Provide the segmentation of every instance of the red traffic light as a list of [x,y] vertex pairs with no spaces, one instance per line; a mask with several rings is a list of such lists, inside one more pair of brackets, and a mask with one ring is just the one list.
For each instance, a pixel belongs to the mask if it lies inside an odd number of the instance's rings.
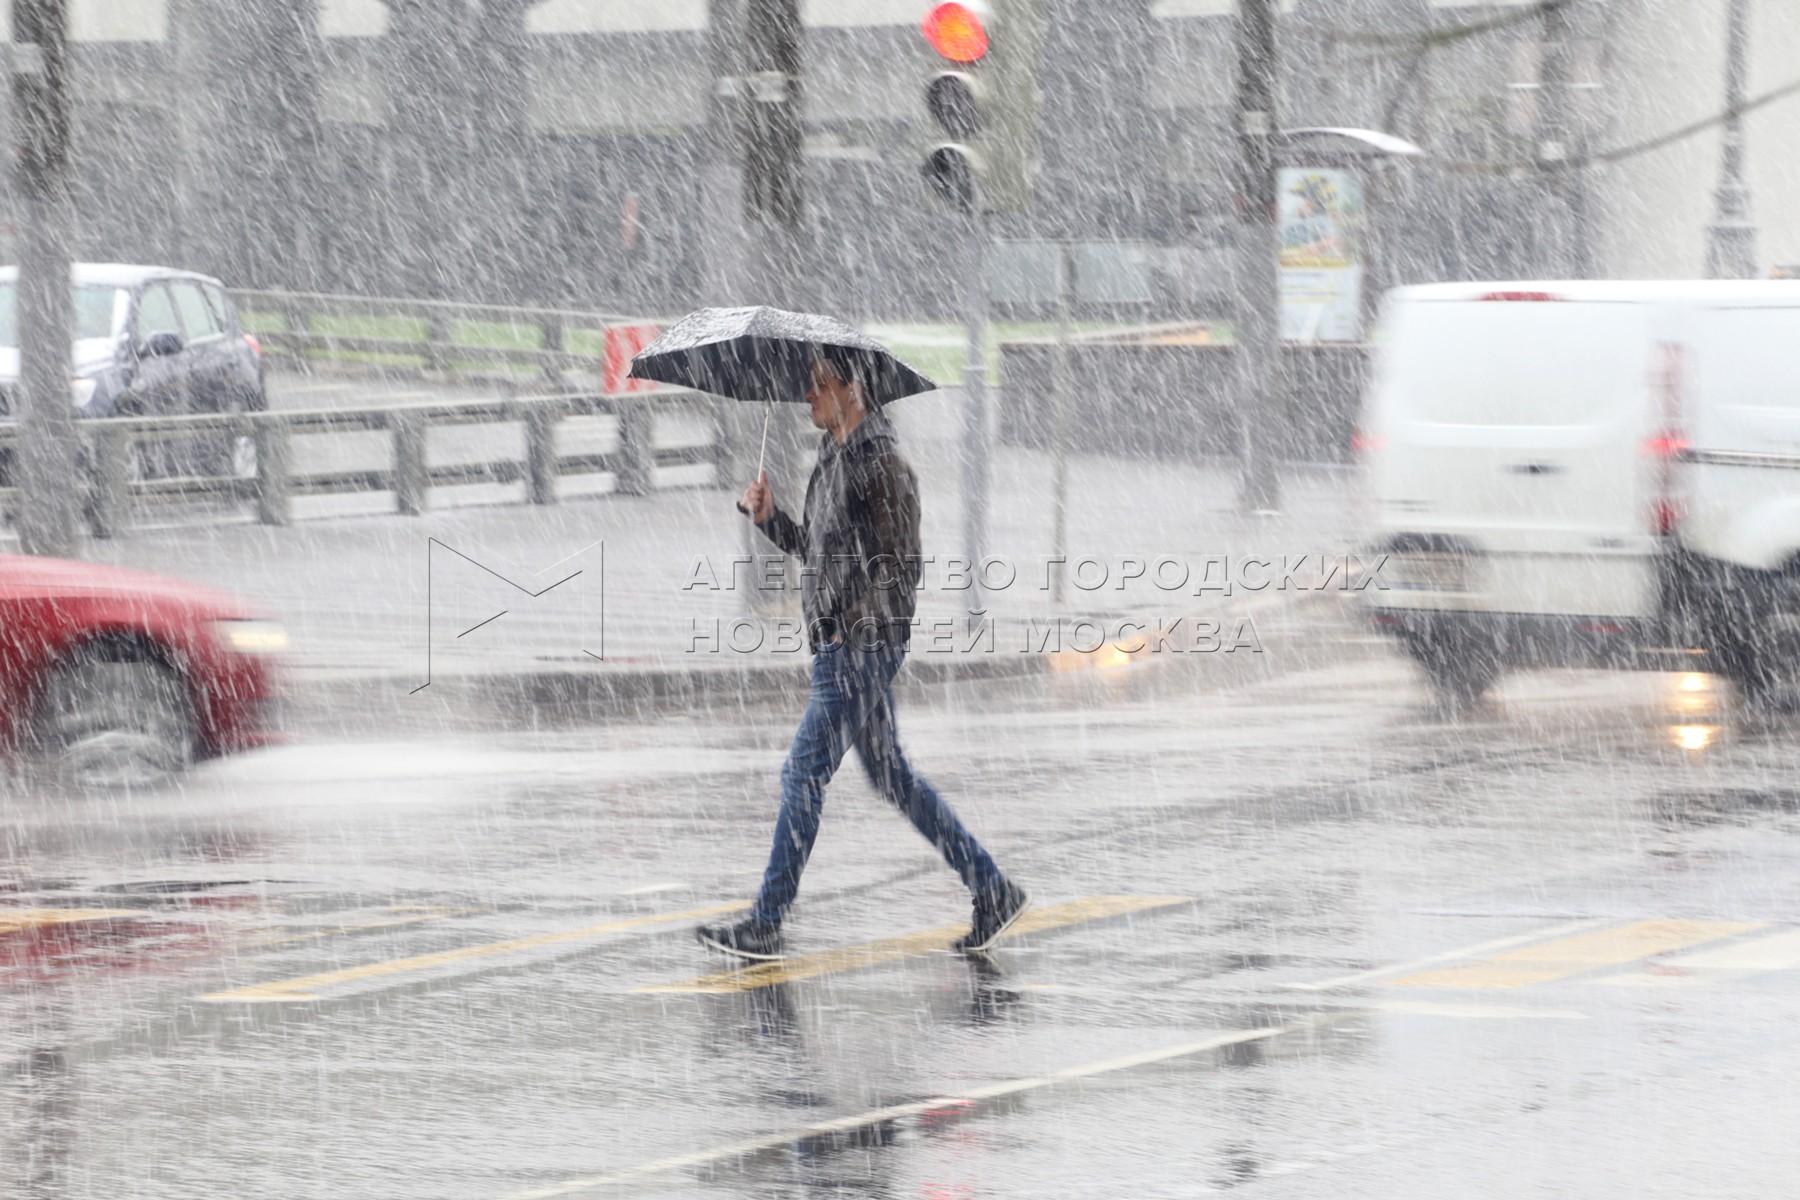
[[948,2],[939,4],[928,13],[922,24],[924,34],[934,49],[945,58],[958,63],[973,63],[982,58],[988,50],[988,35],[977,12],[973,7],[962,3]]

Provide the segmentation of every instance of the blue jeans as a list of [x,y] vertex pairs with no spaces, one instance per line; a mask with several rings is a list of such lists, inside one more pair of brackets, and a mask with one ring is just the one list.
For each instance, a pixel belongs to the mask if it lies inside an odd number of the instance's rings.
[[853,745],[875,789],[902,811],[977,896],[998,892],[1004,879],[994,862],[931,785],[914,773],[901,751],[897,737],[892,682],[904,659],[905,648],[892,646],[857,649],[838,643],[821,647],[813,658],[810,699],[781,773],[781,805],[768,864],[752,918],[777,925],[792,904],[819,828],[826,786]]

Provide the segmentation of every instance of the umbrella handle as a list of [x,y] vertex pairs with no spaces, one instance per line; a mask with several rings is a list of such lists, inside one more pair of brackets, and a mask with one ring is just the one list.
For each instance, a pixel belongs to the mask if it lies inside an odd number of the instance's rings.
[[773,408],[773,400],[768,400],[765,405],[765,418],[762,431],[757,473],[758,478],[762,478],[763,472],[769,426]]
[[[757,479],[762,478],[770,419],[773,409],[773,401],[768,401],[765,408],[765,417],[762,432],[757,472]],[[747,516],[751,515],[750,510],[740,501],[735,502],[735,506],[740,513]]]

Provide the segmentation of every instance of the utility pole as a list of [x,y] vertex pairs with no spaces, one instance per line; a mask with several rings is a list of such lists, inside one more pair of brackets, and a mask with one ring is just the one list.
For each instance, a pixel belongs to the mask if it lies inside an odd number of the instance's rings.
[[[716,246],[732,263],[733,303],[766,303],[789,309],[811,310],[811,291],[804,277],[804,175],[801,80],[803,31],[798,0],[711,0],[709,7],[715,87],[716,170],[721,180],[736,171],[740,217],[723,217],[740,230],[730,246]],[[802,405],[777,404],[768,439],[766,471],[771,484],[791,507],[800,501],[795,491],[804,487],[803,453],[810,428]],[[778,570],[760,571],[749,597],[751,611],[764,615],[796,613],[800,583],[796,564],[783,558]],[[755,527],[745,523],[746,554],[768,556],[773,550]],[[738,413],[760,425],[761,412],[752,409]]]
[[1543,192],[1552,210],[1547,214],[1553,245],[1551,272],[1582,280],[1592,275],[1592,247],[1586,188],[1585,131],[1578,127],[1572,96],[1575,79],[1572,0],[1547,4],[1542,11],[1543,55],[1537,116],[1537,157],[1542,176],[1548,182]]
[[1281,499],[1274,465],[1275,437],[1281,417],[1281,364],[1279,360],[1279,294],[1277,280],[1276,196],[1273,148],[1276,125],[1276,54],[1273,0],[1240,0],[1235,26],[1237,57],[1236,103],[1237,141],[1236,350],[1242,466],[1238,498],[1240,509],[1253,514],[1277,511]]
[[965,443],[969,453],[965,463],[964,542],[970,557],[971,582],[967,605],[972,618],[986,611],[980,584],[980,569],[986,547],[991,472],[985,346],[988,317],[988,288],[986,270],[988,228],[985,216],[978,203],[968,217],[968,248],[965,255],[964,304],[967,327],[967,352],[963,383],[965,410]]
[[70,390],[72,202],[68,84],[67,0],[12,0],[12,82],[17,134],[15,179],[23,207],[17,304],[20,362],[18,406],[21,414],[19,535],[26,553],[68,557],[75,549],[79,502],[78,447]]
[[1756,228],[1750,219],[1749,192],[1743,177],[1743,135],[1741,115],[1746,79],[1748,0],[1729,0],[1726,57],[1726,118],[1724,123],[1720,183],[1715,193],[1715,216],[1708,230],[1707,277],[1718,279],[1748,279],[1757,276],[1756,247]]
[[804,210],[803,189],[801,63],[802,31],[798,0],[746,0],[743,46],[745,54],[741,84],[745,103],[742,107],[745,217],[751,224],[763,279],[760,290],[779,306],[792,309],[806,308],[802,246]]

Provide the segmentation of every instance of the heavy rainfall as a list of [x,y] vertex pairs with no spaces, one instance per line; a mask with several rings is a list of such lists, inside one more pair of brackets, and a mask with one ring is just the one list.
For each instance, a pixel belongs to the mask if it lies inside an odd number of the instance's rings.
[[1782,1197],[1800,1169],[1800,313],[1800,7],[1767,0],[7,0],[0,241],[0,1194],[25,1198],[1076,1197]]

